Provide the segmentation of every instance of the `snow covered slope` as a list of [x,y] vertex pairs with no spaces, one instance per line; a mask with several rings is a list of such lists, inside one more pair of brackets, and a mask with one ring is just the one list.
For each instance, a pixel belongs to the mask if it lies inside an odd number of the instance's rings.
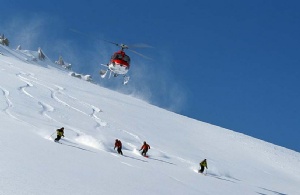
[[[1,156],[0,163],[0,194],[31,194],[43,195],[52,194],[70,194],[74,195],[99,194],[120,194],[124,195],[141,194],[220,194],[224,195],[241,194],[269,194],[279,195],[290,194],[295,195],[300,194],[300,157],[299,153],[241,134],[179,115],[154,106],[135,98],[112,91],[91,83],[69,76],[67,72],[55,68],[50,60],[43,61],[33,60],[37,53],[12,50],[6,47],[0,46],[0,149]],[[62,144],[53,142],[55,130],[65,126],[65,137],[61,140]],[[149,158],[142,157],[138,151],[144,141],[150,143]],[[199,167],[199,162],[205,158],[208,160],[208,168],[206,176],[196,172]],[[122,140],[124,157],[119,155],[113,150],[115,138]]]

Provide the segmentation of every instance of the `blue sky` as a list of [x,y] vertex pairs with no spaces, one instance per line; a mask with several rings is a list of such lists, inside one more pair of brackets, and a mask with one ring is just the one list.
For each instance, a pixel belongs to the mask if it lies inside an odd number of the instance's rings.
[[[95,81],[106,87],[133,95],[183,115],[249,135],[299,152],[300,122],[300,37],[300,1],[263,0],[245,1],[224,1],[220,0],[208,1],[191,0],[187,1],[158,1],[154,0],[112,1],[68,1],[64,0],[40,1],[4,1],[5,9],[1,10],[0,32],[5,34],[9,39],[13,48],[20,44],[25,49],[35,50],[40,46],[51,59],[56,60],[61,53],[65,60],[72,63],[75,71],[92,75]],[[135,50],[154,59],[151,60],[144,59],[133,53],[128,52],[132,59],[132,65],[129,73],[131,77],[129,85],[124,87],[119,79],[101,80],[98,75],[100,68],[99,64],[107,62],[111,54],[119,48],[102,41],[102,39],[128,44],[145,43],[154,47]],[[69,30],[74,29],[84,32],[87,37]],[[205,135],[198,134],[205,139]]]

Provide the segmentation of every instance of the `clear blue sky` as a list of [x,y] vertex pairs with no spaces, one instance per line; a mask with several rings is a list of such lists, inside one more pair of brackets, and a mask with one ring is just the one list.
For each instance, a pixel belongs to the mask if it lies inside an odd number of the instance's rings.
[[[1,1],[5,8],[1,10],[0,32],[5,33],[11,42],[11,48],[21,44],[24,49],[36,50],[40,45],[45,53],[55,61],[61,53],[65,60],[73,64],[73,70],[92,75],[97,82],[104,86],[143,98],[154,104],[193,118],[239,132],[298,151],[300,151],[300,37],[300,1],[263,0],[245,1],[225,1],[221,0],[205,1],[196,0],[178,1],[135,0],[131,1],[107,0],[75,1],[57,0],[47,1],[34,0],[30,1]],[[132,59],[132,65],[130,72],[131,79],[128,86],[121,86],[119,79],[101,80],[98,76],[99,64],[107,62],[110,56],[117,48],[100,40],[103,39],[127,44],[146,43],[155,47],[150,49],[136,49],[154,60],[148,60],[129,52]],[[76,29],[88,34],[89,37],[74,33],[69,28]],[[205,139],[205,135],[198,134]]]

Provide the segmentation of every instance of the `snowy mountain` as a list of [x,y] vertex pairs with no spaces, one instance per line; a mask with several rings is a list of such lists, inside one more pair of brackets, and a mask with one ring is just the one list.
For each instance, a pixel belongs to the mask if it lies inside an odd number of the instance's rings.
[[[224,195],[241,194],[295,195],[300,194],[300,156],[297,152],[275,145],[229,130],[182,116],[162,109],[130,96],[118,93],[89,82],[71,76],[67,71],[60,69],[47,58],[40,60],[37,52],[10,49],[6,47],[0,46],[0,125],[0,151],[2,157],[0,161],[0,194],[10,195],[23,194],[37,195],[58,194],[82,195],[93,194],[120,194],[124,195],[141,194],[179,194],[220,194]],[[144,140],[152,147],[148,152],[149,158],[141,157],[139,150]],[[53,141],[56,135],[55,130],[61,127],[65,127],[65,135],[60,144]],[[124,157],[114,152],[114,142],[116,138],[122,140]],[[197,173],[199,163],[206,157],[208,164],[206,175]]]

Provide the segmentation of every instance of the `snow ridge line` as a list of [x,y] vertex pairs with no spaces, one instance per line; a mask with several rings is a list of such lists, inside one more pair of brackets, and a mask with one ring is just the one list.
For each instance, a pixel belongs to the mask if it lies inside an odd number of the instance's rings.
[[10,49],[5,48],[7,47],[3,47],[1,48],[5,49],[6,52],[8,52],[8,54],[13,56],[23,62],[28,63],[29,63],[27,58],[21,55],[24,55],[22,54],[21,54],[15,51],[14,52]]

